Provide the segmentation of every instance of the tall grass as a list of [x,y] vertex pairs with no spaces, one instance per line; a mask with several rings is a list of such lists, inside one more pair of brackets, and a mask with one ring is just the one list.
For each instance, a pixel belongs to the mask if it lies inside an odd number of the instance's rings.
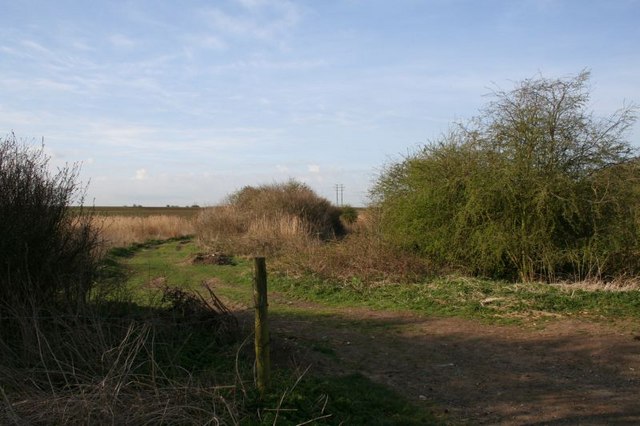
[[148,240],[153,240],[166,239],[180,237],[194,234],[195,230],[193,220],[188,218],[169,215],[153,215],[144,217],[138,216],[95,216],[93,220],[96,228],[100,230],[101,237],[106,247],[121,247],[130,245],[134,243],[142,243]]
[[260,216],[235,205],[228,205],[204,210],[196,221],[196,233],[199,244],[211,250],[243,255],[271,255],[271,265],[286,275],[299,277],[310,274],[328,280],[343,282],[359,281],[365,283],[402,282],[413,282],[441,271],[434,269],[430,262],[414,254],[401,251],[381,238],[377,229],[377,219],[372,211],[363,211],[350,223],[345,223],[342,228],[349,233],[343,237],[326,240],[320,239],[303,220],[294,215]]
[[299,217],[291,215],[273,216],[248,214],[235,206],[223,206],[205,209],[196,220],[195,226],[199,243],[215,251],[228,251],[238,254],[250,255],[265,254],[273,254],[285,250],[314,243],[308,227]]
[[378,230],[379,220],[374,211],[358,211],[351,207],[341,210],[316,195],[307,187],[294,182],[282,184],[248,187],[230,196],[227,204],[202,210],[195,225],[198,244],[212,250],[244,255],[270,255],[272,264],[286,275],[301,276],[307,274],[339,282],[356,281],[371,283],[395,281],[415,281],[435,272],[429,262],[414,254],[400,251],[382,239]]
[[[179,290],[167,289],[165,293],[169,306],[143,309],[114,302],[92,304],[80,315],[70,315],[50,310],[33,311],[27,316],[23,310],[11,312],[11,322],[3,322],[3,332],[0,336],[0,424],[236,424],[243,406],[244,393],[242,379],[236,376],[232,363],[224,360],[234,357],[232,346],[225,345],[226,336],[238,333],[232,330],[235,320],[228,312],[198,296],[194,296]],[[216,357],[229,364],[225,371],[207,370],[206,365],[219,363]]]

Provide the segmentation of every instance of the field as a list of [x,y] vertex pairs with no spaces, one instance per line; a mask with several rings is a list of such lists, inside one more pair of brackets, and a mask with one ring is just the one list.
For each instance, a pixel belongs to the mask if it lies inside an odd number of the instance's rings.
[[[291,219],[259,220],[246,227],[241,220],[255,221],[231,209],[210,210],[205,214],[191,209],[141,208],[96,208],[96,217],[105,251],[93,297],[100,304],[90,320],[71,323],[63,319],[52,329],[34,331],[46,348],[32,354],[48,375],[36,375],[33,366],[2,370],[4,399],[0,419],[5,423],[47,424],[47,415],[66,423],[110,423],[335,425],[526,424],[637,424],[640,420],[636,397],[640,389],[640,294],[636,280],[569,283],[509,282],[477,278],[451,273],[429,273],[430,265],[410,257],[400,258],[371,235],[371,215],[360,209],[358,221],[348,225],[346,238],[323,241],[308,237],[300,223]],[[273,378],[264,397],[255,390],[252,342],[253,325],[253,258],[256,253],[267,255]],[[224,233],[231,223],[240,231]]]
[[177,216],[187,218],[192,218],[198,214],[202,209],[199,207],[165,207],[121,206],[96,206],[92,208],[96,214],[102,216],[114,216],[137,217],[142,217],[162,215]]
[[[354,279],[344,280],[292,273],[289,262],[280,255],[268,257],[273,359],[278,370],[295,377],[294,371],[307,371],[297,386],[302,395],[282,400],[281,408],[312,417],[313,404],[306,398],[319,393],[328,397],[326,407],[319,415],[329,416],[312,424],[338,424],[338,419],[350,419],[349,424],[377,424],[371,419],[383,417],[381,424],[484,424],[577,423],[598,424],[602,419],[615,420],[616,424],[633,424],[640,420],[635,397],[640,389],[640,359],[636,352],[640,338],[640,296],[635,282],[557,284],[500,282],[459,276],[438,276],[415,283],[372,284]],[[196,264],[192,262],[203,249],[193,239],[145,245],[122,259],[130,273],[127,283],[144,304],[155,298],[154,282],[198,290],[203,282],[211,285],[215,293],[230,307],[248,330],[252,324],[252,256],[234,255],[232,265]],[[374,384],[384,401],[395,401],[393,410],[379,413],[379,400],[370,401],[357,391]],[[354,421],[364,412],[375,416]],[[349,414],[340,411],[343,403],[349,405]]]

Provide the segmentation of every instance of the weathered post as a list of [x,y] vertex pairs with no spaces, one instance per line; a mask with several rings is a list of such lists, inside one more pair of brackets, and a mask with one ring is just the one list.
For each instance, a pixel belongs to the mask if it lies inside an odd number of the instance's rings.
[[256,364],[257,386],[261,396],[264,397],[266,390],[269,385],[270,375],[270,344],[268,320],[267,279],[266,263],[264,257],[256,257],[254,260],[254,288],[255,322],[255,344]]

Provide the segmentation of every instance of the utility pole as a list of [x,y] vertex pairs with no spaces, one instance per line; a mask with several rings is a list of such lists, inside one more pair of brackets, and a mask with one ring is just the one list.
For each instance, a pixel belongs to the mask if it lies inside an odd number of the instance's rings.
[[343,201],[344,185],[342,184],[335,184],[336,196],[336,206],[343,206]]

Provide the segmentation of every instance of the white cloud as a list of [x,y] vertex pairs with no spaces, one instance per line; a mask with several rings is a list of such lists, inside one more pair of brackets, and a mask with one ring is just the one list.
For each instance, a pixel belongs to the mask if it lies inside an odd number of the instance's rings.
[[136,170],[134,179],[137,180],[146,180],[148,177],[148,173],[146,169],[143,168],[141,169]]
[[23,40],[21,43],[22,46],[31,50],[33,50],[38,52],[47,54],[51,54],[51,51],[40,44],[31,40]]
[[312,164],[308,165],[308,171],[311,173],[316,174],[320,173],[320,166],[316,164]]
[[276,165],[276,170],[281,173],[287,173],[289,172],[289,168],[287,166],[281,165]]

